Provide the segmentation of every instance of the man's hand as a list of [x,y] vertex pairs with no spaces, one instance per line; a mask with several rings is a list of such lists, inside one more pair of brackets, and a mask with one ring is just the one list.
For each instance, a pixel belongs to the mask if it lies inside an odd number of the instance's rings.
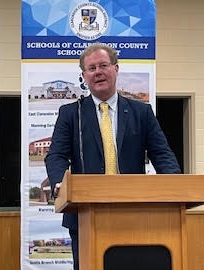
[[54,190],[54,195],[53,193],[55,199],[56,198],[57,198],[58,193],[61,185],[61,183],[56,183]]

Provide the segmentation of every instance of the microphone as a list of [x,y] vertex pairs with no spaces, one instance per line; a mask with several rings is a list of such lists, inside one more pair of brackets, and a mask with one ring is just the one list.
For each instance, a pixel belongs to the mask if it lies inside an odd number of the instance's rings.
[[84,96],[82,96],[77,100],[78,106],[78,119],[79,135],[79,143],[80,157],[82,170],[82,174],[84,174],[85,173],[84,164],[83,146],[82,137],[82,127],[81,112],[81,104],[84,98]]

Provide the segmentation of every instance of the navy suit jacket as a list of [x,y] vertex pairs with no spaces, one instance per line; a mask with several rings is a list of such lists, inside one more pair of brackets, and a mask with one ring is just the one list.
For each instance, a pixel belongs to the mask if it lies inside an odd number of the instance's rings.
[[[137,101],[128,99],[119,95],[118,100],[118,123],[116,140],[117,144],[117,149],[119,170],[121,174],[145,174],[145,152],[151,161],[157,173],[162,174],[168,174],[181,173],[178,163],[174,154],[169,147],[167,140],[154,114],[150,105]],[[53,190],[56,183],[61,181],[66,170],[69,168],[73,174],[78,174],[82,173],[82,163],[80,157],[79,123],[78,102],[74,102],[60,107],[57,121],[53,133],[51,146],[45,160],[48,176]],[[105,174],[105,169],[103,147],[101,135],[95,107],[91,95],[81,100],[81,134],[83,149],[84,174]],[[63,226],[73,229],[77,229],[77,214],[69,213],[63,215]]]

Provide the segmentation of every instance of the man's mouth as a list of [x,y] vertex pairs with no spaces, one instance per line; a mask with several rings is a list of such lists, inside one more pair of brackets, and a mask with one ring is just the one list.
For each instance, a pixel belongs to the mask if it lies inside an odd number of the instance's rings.
[[107,80],[98,80],[94,83],[99,84],[105,82]]

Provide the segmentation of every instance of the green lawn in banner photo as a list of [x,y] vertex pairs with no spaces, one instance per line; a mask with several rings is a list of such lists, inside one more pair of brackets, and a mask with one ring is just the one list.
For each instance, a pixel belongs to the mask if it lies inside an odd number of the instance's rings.
[[44,161],[44,159],[46,155],[30,155],[29,158],[30,161]]
[[29,255],[29,259],[63,259],[61,258],[66,259],[71,259],[72,257],[72,253],[39,253],[35,252],[35,253]]

